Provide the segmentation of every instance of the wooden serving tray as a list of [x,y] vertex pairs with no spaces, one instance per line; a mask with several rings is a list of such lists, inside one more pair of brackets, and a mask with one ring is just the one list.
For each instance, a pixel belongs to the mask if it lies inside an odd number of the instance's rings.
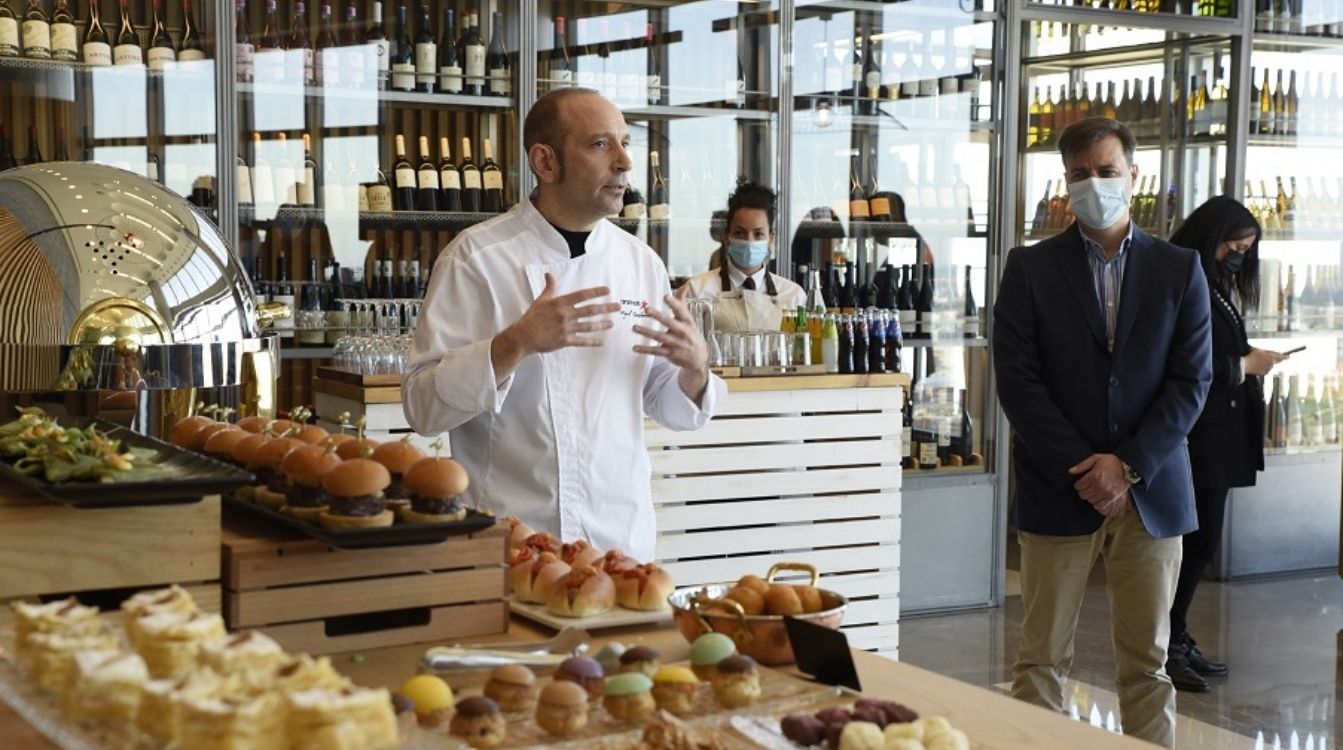
[[589,631],[643,625],[662,625],[670,623],[672,619],[672,611],[668,609],[655,611],[639,611],[626,609],[618,606],[603,614],[581,618],[570,618],[558,616],[549,612],[546,605],[522,602],[514,596],[509,598],[510,612],[526,619],[559,631],[566,627],[573,626],[581,627]]

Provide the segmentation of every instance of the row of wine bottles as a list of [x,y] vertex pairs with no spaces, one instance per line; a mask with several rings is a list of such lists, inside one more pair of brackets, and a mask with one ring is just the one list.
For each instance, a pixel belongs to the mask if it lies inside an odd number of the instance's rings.
[[[897,266],[889,263],[875,269],[869,267],[865,279],[861,279],[855,263],[828,264],[822,270],[803,264],[798,265],[797,280],[806,293],[806,302],[802,310],[815,317],[825,313],[852,313],[861,309],[884,310],[898,313],[902,336],[912,339],[982,337],[980,312],[974,297],[969,265],[964,268],[964,284],[959,294],[938,294],[933,265],[927,262]],[[957,268],[952,266],[952,278],[956,276]]]
[[1288,84],[1284,86],[1283,69],[1276,70],[1276,86],[1271,85],[1269,69],[1264,69],[1261,82],[1257,70],[1252,72],[1249,108],[1250,116],[1249,133],[1261,135],[1287,135],[1334,136],[1343,135],[1343,119],[1338,116],[1343,110],[1343,89],[1339,88],[1337,72],[1331,72],[1327,89],[1324,73],[1317,71],[1314,77],[1302,72],[1303,92],[1297,92],[1297,70],[1288,70]]
[[164,70],[179,61],[194,61],[205,59],[205,39],[192,10],[192,0],[182,0],[184,25],[179,37],[175,38],[165,25],[162,0],[151,0],[152,25],[147,48],[142,48],[129,0],[120,0],[120,16],[117,31],[109,32],[100,21],[98,0],[90,0],[82,44],[76,30],[76,20],[66,0],[58,0],[51,14],[47,13],[44,0],[30,0],[20,23],[7,0],[0,0],[0,57],[20,56],[69,62],[81,61],[94,66],[147,64],[150,70]]
[[407,92],[510,96],[512,91],[512,67],[505,41],[502,12],[493,13],[491,38],[487,47],[482,35],[479,10],[468,9],[458,36],[455,10],[446,7],[437,37],[427,3],[420,4],[418,30],[413,39],[405,4],[397,6],[394,32],[389,35],[384,25],[382,2],[374,2],[368,23],[360,21],[354,1],[346,5],[344,23],[336,24],[330,4],[322,3],[315,41],[310,38],[303,0],[296,1],[287,34],[281,25],[275,0],[266,0],[266,12],[261,32],[253,36],[247,22],[246,0],[236,0],[236,78],[240,82],[278,83],[358,88],[367,86]]
[[1246,325],[1251,334],[1267,332],[1333,331],[1343,328],[1343,271],[1333,266],[1305,266],[1299,276],[1296,266],[1285,264],[1275,259],[1261,259],[1261,297],[1257,314],[1247,318]]
[[1255,30],[1262,32],[1301,34],[1316,36],[1343,37],[1343,0],[1255,0]]
[[1139,13],[1168,13],[1209,17],[1233,17],[1236,3],[1232,0],[1037,0],[1040,4],[1061,6],[1066,5],[1087,7],[1105,10],[1128,11]]
[[1276,176],[1276,191],[1271,194],[1265,180],[1259,180],[1257,193],[1251,180],[1245,180],[1245,204],[1260,223],[1265,231],[1290,231],[1298,229],[1323,230],[1343,228],[1343,178],[1337,178],[1337,195],[1330,194],[1327,178],[1319,177],[1317,189],[1316,179],[1308,176],[1302,178],[1306,189],[1298,196],[1297,179],[1294,175],[1288,177],[1289,189],[1285,188],[1282,176]]
[[[1267,413],[1264,425],[1264,447],[1270,449],[1298,449],[1339,444],[1343,418],[1339,406],[1343,401],[1343,381],[1337,373],[1324,373],[1318,377],[1311,372],[1305,375],[1276,373],[1272,378],[1272,389],[1267,395]],[[1304,379],[1304,394],[1301,386]]]
[[983,457],[975,450],[974,423],[969,407],[969,391],[952,386],[929,385],[926,378],[915,385],[911,398],[906,401],[903,423],[905,454],[901,460],[904,470],[933,470],[983,464]]
[[333,157],[321,164],[315,159],[309,134],[303,133],[303,155],[301,163],[290,155],[285,132],[276,133],[276,140],[267,144],[259,132],[253,134],[252,162],[248,163],[239,155],[237,169],[240,205],[272,206],[282,204],[360,212],[437,211],[498,213],[506,209],[503,174],[495,159],[490,138],[482,139],[482,163],[475,163],[470,137],[461,138],[460,161],[453,160],[448,136],[438,138],[439,160],[432,159],[429,136],[419,136],[419,164],[410,162],[404,135],[395,135],[395,160],[389,172],[377,166],[372,181],[365,181],[366,173],[353,159],[343,170]]
[[[1141,179],[1130,201],[1130,218],[1139,228],[1165,236],[1169,233],[1169,227],[1177,210],[1178,198],[1176,186],[1171,184],[1165,194],[1167,222],[1167,228],[1161,228],[1160,205],[1161,196],[1156,176],[1148,175]],[[1069,226],[1075,219],[1063,180],[1048,180],[1044,192],[1036,205],[1030,228],[1033,233],[1049,232],[1063,229]]]
[[294,313],[290,318],[276,321],[275,329],[284,337],[293,336],[300,344],[332,344],[344,333],[349,320],[351,301],[380,300],[414,300],[422,298],[428,281],[428,267],[423,267],[417,254],[411,257],[393,257],[398,254],[391,251],[372,257],[370,275],[365,280],[362,268],[352,274],[350,269],[344,269],[331,257],[319,266],[317,257],[309,257],[307,276],[301,279],[292,279],[286,254],[282,251],[277,256],[277,272],[273,278],[264,278],[260,256],[254,256],[249,274],[257,303],[276,302],[287,304]]

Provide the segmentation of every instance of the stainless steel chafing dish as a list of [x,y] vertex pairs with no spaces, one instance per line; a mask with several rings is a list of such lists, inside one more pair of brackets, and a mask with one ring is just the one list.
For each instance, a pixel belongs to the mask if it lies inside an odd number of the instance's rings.
[[18,405],[41,404],[51,413],[116,418],[147,434],[162,435],[173,421],[189,414],[198,400],[230,406],[245,414],[273,414],[279,347],[277,338],[263,335],[251,286],[233,250],[202,212],[162,186],[127,171],[93,163],[56,162],[24,166],[0,173],[0,409],[0,422]]

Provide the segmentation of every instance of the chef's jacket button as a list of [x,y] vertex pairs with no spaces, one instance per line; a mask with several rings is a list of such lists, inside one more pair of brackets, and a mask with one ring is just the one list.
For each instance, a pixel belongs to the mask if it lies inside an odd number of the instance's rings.
[[1118,432],[1119,428],[1119,424],[1117,423],[1111,423],[1110,426],[1110,431],[1113,432]]
[[1111,376],[1108,381],[1110,386],[1118,386],[1119,382],[1118,378]]

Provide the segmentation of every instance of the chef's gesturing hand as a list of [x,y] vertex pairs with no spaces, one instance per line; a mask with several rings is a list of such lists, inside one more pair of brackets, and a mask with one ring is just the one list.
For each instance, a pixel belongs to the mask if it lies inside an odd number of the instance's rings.
[[678,381],[682,390],[692,401],[699,403],[708,384],[708,361],[707,346],[685,303],[671,293],[663,298],[671,311],[670,315],[650,306],[646,309],[649,316],[664,326],[665,330],[659,331],[640,325],[635,325],[632,331],[655,341],[657,345],[637,345],[633,347],[634,352],[662,357],[682,369]]
[[598,347],[603,345],[602,338],[589,335],[612,328],[613,320],[600,318],[620,311],[619,303],[601,303],[581,304],[591,300],[609,296],[609,287],[592,287],[556,297],[554,277],[547,272],[543,291],[518,321],[495,337],[491,345],[491,356],[496,378],[496,385],[502,384],[516,369],[523,359],[533,354],[549,352],[568,347]]

